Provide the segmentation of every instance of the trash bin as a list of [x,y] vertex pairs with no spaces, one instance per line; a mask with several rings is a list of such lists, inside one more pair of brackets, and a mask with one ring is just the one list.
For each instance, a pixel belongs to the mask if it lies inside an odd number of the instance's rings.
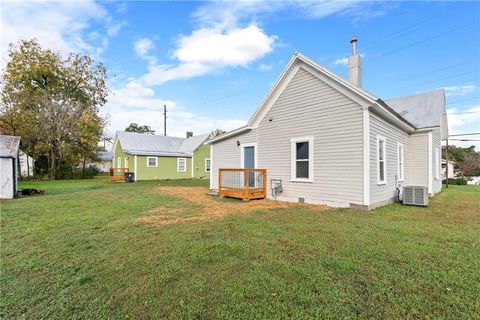
[[126,182],[134,182],[134,173],[132,172],[126,172],[124,173],[125,181]]

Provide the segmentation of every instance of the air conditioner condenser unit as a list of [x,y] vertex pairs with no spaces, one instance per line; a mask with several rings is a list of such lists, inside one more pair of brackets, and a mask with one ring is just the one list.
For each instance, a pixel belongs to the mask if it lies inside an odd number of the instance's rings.
[[406,205],[425,206],[424,207],[428,206],[429,197],[428,192],[428,188],[423,186],[404,186],[403,189],[403,198],[402,202],[405,206]]

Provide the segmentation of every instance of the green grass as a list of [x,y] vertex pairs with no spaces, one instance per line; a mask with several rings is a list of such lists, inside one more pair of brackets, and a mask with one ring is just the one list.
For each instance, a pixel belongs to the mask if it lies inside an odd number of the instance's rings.
[[104,318],[163,319],[278,319],[379,318],[479,319],[480,310],[480,188],[469,186],[453,186],[433,198],[428,208],[406,207],[395,204],[369,212],[342,209],[321,212],[298,208],[257,211],[251,214],[230,215],[220,220],[172,225],[160,227],[137,221],[138,217],[152,214],[149,210],[160,207],[178,208],[190,215],[199,214],[201,209],[197,204],[158,193],[157,185],[208,185],[208,181],[192,180],[110,184],[103,177],[90,180],[29,182],[20,186],[47,189],[48,195],[21,198],[1,203],[1,278],[0,317],[6,319],[24,318],[33,319],[100,319]]

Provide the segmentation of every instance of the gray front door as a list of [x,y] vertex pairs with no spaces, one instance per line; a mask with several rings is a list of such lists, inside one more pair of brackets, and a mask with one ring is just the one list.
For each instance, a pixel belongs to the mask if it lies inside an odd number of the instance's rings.
[[[248,147],[244,147],[244,168],[248,168],[252,169],[255,168],[255,148],[254,146],[250,146]],[[251,172],[249,176],[249,187],[254,187],[255,185],[255,173]]]

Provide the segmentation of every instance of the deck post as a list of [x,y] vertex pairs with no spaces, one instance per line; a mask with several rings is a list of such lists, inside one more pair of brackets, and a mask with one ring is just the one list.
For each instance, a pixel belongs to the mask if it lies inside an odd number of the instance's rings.
[[245,170],[246,175],[245,184],[246,182],[245,191],[245,198],[248,199],[249,191],[249,186],[250,174],[250,170],[248,169]]
[[222,180],[221,175],[222,177],[222,169],[219,169],[218,172],[219,172],[218,183],[218,193],[220,193],[222,184]]

